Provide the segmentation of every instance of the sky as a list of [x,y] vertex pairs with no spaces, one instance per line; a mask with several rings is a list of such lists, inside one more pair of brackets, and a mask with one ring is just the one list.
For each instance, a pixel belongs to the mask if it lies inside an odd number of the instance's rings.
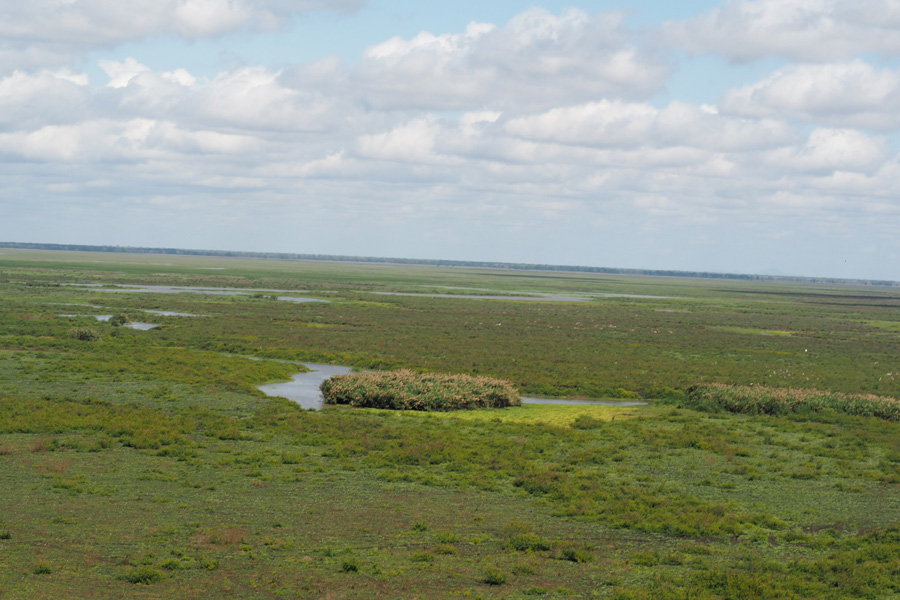
[[353,0],[0,0],[0,241],[132,246],[461,260],[888,280],[900,279],[900,0],[576,0],[572,2]]

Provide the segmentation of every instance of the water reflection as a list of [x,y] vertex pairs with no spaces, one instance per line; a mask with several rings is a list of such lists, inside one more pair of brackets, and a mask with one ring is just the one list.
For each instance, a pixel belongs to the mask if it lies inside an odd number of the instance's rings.
[[351,367],[311,363],[301,363],[311,371],[294,375],[291,381],[287,382],[268,384],[256,387],[266,395],[283,397],[297,403],[305,409],[321,409],[324,403],[324,399],[319,388],[323,382],[333,376],[346,374],[351,372]]

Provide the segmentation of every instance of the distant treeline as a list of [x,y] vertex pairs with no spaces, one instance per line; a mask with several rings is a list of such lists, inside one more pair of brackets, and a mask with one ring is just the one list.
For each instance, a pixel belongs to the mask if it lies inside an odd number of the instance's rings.
[[897,287],[900,283],[888,280],[869,280],[726,273],[648,269],[636,269],[569,265],[558,265],[434,259],[396,258],[267,252],[139,247],[38,243],[0,242],[0,248],[65,251],[177,255],[286,260],[327,261],[408,265],[420,265],[532,271],[548,271],[695,278],[761,281],[776,281],[812,284],[843,284]]

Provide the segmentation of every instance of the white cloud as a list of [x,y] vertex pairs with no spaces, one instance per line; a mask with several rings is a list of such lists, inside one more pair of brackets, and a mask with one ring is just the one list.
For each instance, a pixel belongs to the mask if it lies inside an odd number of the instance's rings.
[[746,151],[770,147],[792,142],[798,137],[791,127],[781,122],[769,119],[753,120],[722,116],[703,108],[680,102],[673,102],[662,110],[645,103],[630,103],[618,101],[603,101],[574,106],[553,109],[544,113],[513,119],[506,126],[507,132],[527,139],[610,148],[685,146],[718,151]]
[[648,104],[627,103],[616,101],[602,101],[576,106],[554,109],[538,115],[519,118],[510,121],[505,128],[512,134],[529,139],[596,146],[609,147],[634,146],[646,143],[658,111]]
[[[283,68],[248,65],[200,77],[183,68],[152,69],[135,58],[100,62],[109,80],[91,82],[69,62],[65,69],[18,69],[0,77],[0,181],[9,192],[0,205],[8,214],[11,198],[38,198],[95,216],[101,208],[129,206],[143,218],[174,203],[195,230],[212,218],[265,232],[258,243],[270,250],[268,229],[284,227],[292,239],[319,240],[310,252],[388,253],[336,247],[388,226],[383,237],[399,248],[405,227],[416,223],[427,246],[440,230],[468,245],[478,232],[509,232],[502,246],[558,228],[558,236],[545,246],[571,244],[574,258],[599,229],[626,242],[646,231],[675,231],[684,239],[698,227],[800,232],[807,222],[830,232],[874,222],[885,237],[900,216],[900,159],[885,136],[898,126],[898,71],[856,59],[788,65],[760,81],[732,89],[718,104],[659,99],[672,65],[645,50],[646,43],[625,28],[620,15],[572,10],[556,15],[535,8],[500,26],[473,23],[463,30],[391,38],[368,48],[357,64],[330,58]],[[144,22],[128,25],[140,35],[211,35],[229,28],[274,28],[293,11],[324,7],[329,3],[160,0],[174,22],[156,26],[151,6]],[[792,28],[826,33],[840,2],[787,0],[781,8],[765,0],[727,4],[714,24],[724,37],[733,11],[748,10],[748,26],[770,28],[776,42]],[[46,14],[47,31],[79,28],[71,9],[72,22]],[[109,24],[121,18],[119,4],[103,16]],[[99,0],[87,0],[79,14],[101,7]],[[201,18],[206,9],[224,7],[211,19]],[[130,231],[139,237],[147,227],[134,225]],[[882,24],[869,24],[878,38]]]
[[861,53],[874,53],[890,56],[900,56],[900,37],[896,34],[900,26],[900,0],[736,0],[694,18],[666,23],[662,28],[661,38],[664,43],[674,44],[694,53],[715,53],[740,62],[770,56],[778,56],[807,61],[830,61],[848,58]]
[[885,131],[900,127],[900,72],[892,69],[878,69],[861,60],[840,63],[792,65],[779,70],[764,80],[733,90],[726,94],[721,103],[722,110],[729,113],[752,117],[786,117],[846,127],[859,127]]
[[162,78],[179,84],[186,87],[189,87],[195,84],[197,80],[192,74],[185,69],[180,68],[170,72],[165,72],[161,74]]
[[15,129],[38,128],[45,125],[75,122],[83,119],[92,112],[91,103],[91,92],[87,85],[87,76],[66,70],[56,72],[44,71],[33,74],[17,71],[0,78],[0,123],[4,128]]
[[120,162],[143,162],[159,160],[180,161],[185,155],[208,154],[234,154],[258,150],[259,145],[250,137],[203,130],[184,130],[170,122],[161,122],[150,119],[133,119],[125,121],[99,119],[71,125],[50,125],[33,131],[0,134],[0,153],[32,160],[69,163]]
[[423,32],[411,39],[394,38],[367,49],[361,63],[349,79],[364,91],[366,101],[379,109],[443,108],[448,109],[502,108],[508,106],[551,106],[563,101],[608,97],[624,98],[645,97],[660,89],[668,72],[665,65],[627,44],[627,36],[618,13],[601,13],[591,16],[574,8],[558,16],[541,9],[531,9],[513,19],[504,27],[473,23],[461,34],[435,34]]
[[130,57],[123,62],[100,60],[99,65],[109,77],[110,80],[107,85],[114,88],[122,88],[128,85],[129,81],[139,74],[150,70],[149,67],[139,63],[134,59]]
[[[236,30],[250,22],[254,15],[251,7],[235,0],[184,0],[174,7],[174,23],[179,33],[189,38],[198,38],[218,35],[222,33]],[[261,19],[264,27],[268,28],[268,19],[269,15],[264,12],[258,15]]]
[[0,72],[69,64],[80,55],[91,50],[156,36],[175,36],[193,39],[218,36],[246,29],[265,31],[289,26],[292,15],[305,12],[326,10],[355,11],[362,5],[362,0],[132,0],[125,2],[114,0],[38,0],[31,2],[4,2],[0,8]]
[[341,103],[339,99],[328,97],[315,90],[303,91],[286,87],[281,79],[281,72],[255,66],[222,73],[207,85],[192,87],[193,92],[182,108],[191,119],[218,127],[286,132],[319,132],[329,130],[340,116],[337,110]]
[[837,171],[862,172],[873,172],[880,168],[890,157],[891,153],[885,142],[855,130],[840,130],[820,128],[812,131],[806,143],[801,147],[785,148],[772,151],[767,154],[768,161],[773,165],[785,170],[797,169],[802,171],[832,173]]
[[446,162],[455,160],[446,155],[442,156],[435,152],[435,145],[438,138],[442,133],[442,126],[435,118],[419,118],[409,122],[401,124],[386,132],[361,136],[358,140],[356,145],[360,156],[373,159],[401,162],[408,164],[412,164]]

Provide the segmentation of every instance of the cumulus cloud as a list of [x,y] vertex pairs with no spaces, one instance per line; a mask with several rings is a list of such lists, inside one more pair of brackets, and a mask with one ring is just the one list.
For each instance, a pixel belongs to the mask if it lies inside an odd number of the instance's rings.
[[630,103],[618,101],[602,101],[573,106],[557,108],[543,113],[513,119],[505,127],[509,133],[528,139],[600,147],[619,148],[688,146],[715,151],[747,151],[788,143],[798,138],[795,132],[788,124],[771,119],[753,120],[723,116],[686,103],[676,101],[661,109],[646,103]]
[[780,149],[772,151],[767,155],[768,160],[782,169],[794,169],[817,173],[831,173],[843,171],[873,172],[879,169],[890,156],[891,152],[885,142],[855,130],[840,130],[820,128],[811,132],[807,141],[803,146]]
[[900,26],[900,0],[737,0],[699,16],[685,20],[669,22],[662,27],[661,38],[665,43],[674,44],[694,53],[714,53],[740,62],[771,56],[807,61],[831,61],[849,58],[862,53],[873,53],[891,57],[900,55],[900,37],[896,34]]
[[[900,74],[853,57],[786,65],[756,82],[733,88],[716,105],[660,99],[673,65],[653,54],[618,14],[532,9],[501,25],[473,23],[462,30],[391,38],[367,48],[356,64],[333,57],[283,68],[250,65],[202,77],[183,68],[156,70],[133,58],[98,61],[106,77],[93,81],[72,66],[0,71],[0,180],[26,197],[48,197],[59,203],[81,197],[80,210],[89,211],[101,201],[142,211],[177,205],[182,212],[207,215],[220,210],[240,226],[287,223],[295,213],[290,235],[306,226],[306,235],[329,237],[303,221],[341,213],[341,230],[364,236],[382,221],[396,228],[412,221],[448,232],[463,219],[474,219],[488,231],[520,232],[557,226],[644,230],[717,226],[734,219],[770,232],[797,229],[781,225],[797,217],[826,226],[836,214],[889,221],[900,216],[900,161],[889,137],[898,126]],[[115,43],[116,35],[206,36],[233,29],[278,27],[293,11],[355,6],[351,3],[161,0],[171,22],[156,24],[153,6],[130,33],[105,32],[92,42],[61,35],[61,45]],[[728,3],[716,16],[680,23],[686,35],[709,52],[716,33],[725,43],[732,12],[743,10],[748,26],[769,28],[776,47],[789,31],[848,32],[835,15],[853,12],[849,4],[819,0]],[[79,26],[48,13],[43,16],[49,33]],[[885,26],[859,13],[845,19],[878,34]],[[27,39],[37,25],[25,19],[18,39]],[[83,17],[104,4],[88,0],[79,9]],[[224,9],[210,20],[202,16],[221,2]],[[322,245],[309,251],[352,252]],[[110,9],[107,22],[119,20],[118,9]]]
[[125,121],[99,119],[70,125],[55,125],[43,127],[37,130],[0,134],[0,153],[29,160],[56,161],[72,163],[153,161],[161,159],[178,160],[184,155],[207,154],[231,154],[254,151],[259,145],[246,136],[224,134],[219,132],[199,130],[185,130],[170,122],[162,122],[149,119],[133,119]]
[[789,65],[761,81],[729,91],[720,104],[723,111],[749,117],[785,117],[846,127],[858,127],[884,131],[900,127],[900,72],[893,69],[878,69],[860,59],[841,63]]
[[558,16],[536,7],[516,17],[503,27],[473,22],[460,34],[433,34],[425,31],[408,40],[396,37],[367,49],[359,66],[350,76],[351,84],[363,90],[368,104],[381,109],[462,108],[481,106],[495,109],[513,105],[548,106],[577,99],[612,97],[623,98],[646,97],[661,89],[668,74],[668,65],[628,44],[628,35],[622,24],[622,15],[615,13],[588,14],[573,8]]
[[87,51],[154,36],[177,36],[192,40],[221,35],[245,29],[264,31],[287,27],[293,14],[325,10],[354,11],[362,5],[362,0],[133,0],[126,2],[112,0],[38,0],[33,2],[5,2],[0,9],[0,72],[14,69],[49,67],[68,64]]
[[82,120],[93,112],[91,99],[92,93],[88,85],[87,76],[66,70],[59,71],[42,71],[32,75],[18,70],[0,79],[0,127],[4,130],[38,128],[42,126],[59,124]]

